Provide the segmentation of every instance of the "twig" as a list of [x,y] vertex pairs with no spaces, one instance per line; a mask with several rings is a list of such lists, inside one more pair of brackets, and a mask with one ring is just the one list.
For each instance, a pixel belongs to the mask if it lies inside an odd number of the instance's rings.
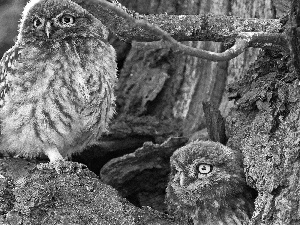
[[[130,23],[135,25],[136,27],[140,27],[152,32],[168,43],[172,49],[181,53],[206,59],[213,61],[227,61],[237,56],[243,52],[254,40],[266,38],[271,44],[275,41],[284,42],[285,37],[282,35],[277,33],[276,35],[272,33],[264,32],[243,32],[239,34],[236,38],[235,44],[224,52],[220,53],[212,52],[200,49],[198,49],[182,44],[177,41],[168,33],[159,27],[153,24],[148,23],[145,19],[139,19],[138,14],[134,17],[126,12],[120,5],[116,5],[116,2],[112,3],[102,0],[92,0],[117,14],[119,16],[125,19]],[[269,38],[271,34],[273,38]]]

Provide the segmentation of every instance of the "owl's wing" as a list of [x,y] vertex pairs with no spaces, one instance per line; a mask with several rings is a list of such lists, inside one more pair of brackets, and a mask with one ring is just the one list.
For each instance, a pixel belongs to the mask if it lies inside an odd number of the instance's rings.
[[7,78],[7,74],[14,70],[13,65],[15,61],[19,56],[19,55],[21,48],[17,47],[18,46],[14,46],[6,52],[4,54],[0,62],[0,108],[4,105],[4,101],[5,97],[9,91],[10,90],[10,86],[9,82]]

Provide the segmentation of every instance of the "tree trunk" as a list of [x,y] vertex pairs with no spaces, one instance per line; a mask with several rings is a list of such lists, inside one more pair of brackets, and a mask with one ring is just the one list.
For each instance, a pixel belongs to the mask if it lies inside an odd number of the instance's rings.
[[299,125],[300,106],[299,101],[300,96],[299,87],[299,81],[291,63],[291,59],[284,54],[267,51],[261,54],[256,63],[252,65],[242,80],[228,88],[229,92],[235,96],[236,104],[236,109],[232,110],[227,118],[227,132],[229,139],[227,144],[230,148],[241,150],[244,156],[244,161],[247,183],[258,190],[258,196],[255,201],[256,209],[250,224],[256,225],[267,224],[283,224],[292,225],[300,223],[299,208]]
[[[275,18],[274,12],[274,7],[271,3],[271,0],[235,0],[232,1],[231,10],[232,15],[245,18],[264,18],[268,19]],[[245,52],[230,61],[228,66],[228,70],[227,85],[232,83],[240,79],[244,73],[248,70],[250,64],[251,64],[256,60],[258,53],[261,49],[253,48],[248,48]],[[220,110],[223,116],[227,115],[233,105],[233,101],[228,101],[228,96],[226,92],[223,96],[222,101],[220,105]]]
[[[120,72],[119,85],[117,92],[119,109],[119,114],[133,115],[139,117],[150,115],[159,119],[160,121],[167,120],[174,124],[179,122],[182,126],[178,128],[179,132],[187,136],[205,127],[205,121],[202,103],[204,101],[208,101],[213,105],[218,107],[221,101],[224,90],[227,77],[227,62],[213,62],[189,56],[179,54],[167,49],[147,49],[141,45],[133,44],[132,48]],[[201,14],[210,13],[222,15],[227,15],[229,11],[229,0],[215,1],[190,1],[186,0],[160,1],[152,1],[142,0],[133,2],[124,0],[119,2],[129,8],[145,14],[151,13],[156,14],[160,13],[179,14]],[[188,45],[207,50],[219,52],[223,50],[222,44],[211,42],[186,42]]]
[[[120,77],[119,86],[117,92],[118,98],[119,116],[124,114],[142,118],[143,116],[152,115],[160,121],[167,120],[172,124],[180,122],[181,126],[177,127],[177,132],[189,136],[206,126],[202,102],[206,101],[215,107],[220,109],[222,115],[226,116],[233,105],[233,101],[228,101],[228,96],[224,92],[226,85],[238,80],[255,60],[260,49],[249,48],[238,57],[229,62],[213,62],[191,56],[181,55],[170,50],[155,48],[149,49],[141,44],[133,44],[123,67],[120,72]],[[123,0],[121,4],[142,14],[159,14],[163,13],[174,14],[205,14],[210,13],[218,15],[226,15],[231,14],[237,16],[249,18],[275,18],[275,12],[274,7],[271,3],[271,0],[241,1],[231,1],[226,0],[218,1],[152,1],[140,0],[135,2]],[[224,51],[223,44],[212,42],[186,42],[187,45],[207,50],[218,52]]]
[[229,85],[229,96],[234,96],[236,108],[232,109],[227,119],[228,146],[235,149],[241,150],[244,156],[244,161],[247,183],[253,187],[258,191],[258,196],[255,201],[255,211],[251,220],[250,224],[254,225],[269,224],[267,225],[280,224],[295,225],[300,223],[299,206],[299,189],[300,191],[299,178],[300,173],[299,166],[299,126],[300,104],[299,100],[300,96],[299,87],[299,39],[298,41],[299,34],[297,30],[300,24],[299,2],[294,1],[292,12],[289,16],[289,20],[286,28],[290,45],[291,54],[287,55],[281,52],[271,51],[262,52],[255,63],[251,65],[249,69],[239,81]]

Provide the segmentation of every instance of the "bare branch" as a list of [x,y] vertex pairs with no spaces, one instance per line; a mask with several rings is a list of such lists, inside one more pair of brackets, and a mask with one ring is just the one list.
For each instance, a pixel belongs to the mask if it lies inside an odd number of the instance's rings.
[[[124,7],[121,6],[118,2],[114,0],[114,3],[110,3],[106,1],[102,0],[89,0],[92,1],[97,1],[101,5],[106,8],[112,11],[117,15],[123,18],[129,22],[127,23],[143,29],[149,31],[161,39],[168,42],[167,45],[175,51],[197,57],[207,59],[213,61],[227,61],[237,56],[243,52],[246,48],[250,46],[250,43],[254,43],[254,39],[263,38],[267,37],[268,42],[267,44],[275,40],[276,42],[280,39],[286,38],[282,35],[276,34],[276,39],[268,38],[270,34],[266,32],[241,32],[235,37],[236,39],[235,44],[229,49],[222,53],[217,53],[195,48],[182,44],[177,41],[168,33],[156,25],[152,24],[148,22],[144,19],[140,19],[140,17],[137,13],[133,18],[133,12],[128,10]],[[272,37],[275,35],[271,33]]]
[[[280,19],[260,19],[252,18],[248,19],[230,16],[219,16],[210,14],[202,15],[169,15],[165,14],[151,15],[142,15],[127,9],[123,6],[114,0],[114,3],[116,7],[121,9],[135,19],[145,19],[149,24],[154,24],[171,35],[175,39],[178,41],[208,41],[223,42],[233,40],[238,36],[240,32],[263,32],[275,34],[280,33],[283,25]],[[98,0],[72,0],[90,12],[104,23],[107,27],[124,41],[157,41],[161,38],[151,31],[130,24],[127,20],[120,16],[112,10],[106,8],[106,4]]]
[[217,53],[195,48],[188,46],[182,44],[178,42],[166,32],[157,26],[153,25],[142,19],[136,19],[132,17],[128,14],[122,9],[115,6],[117,5],[101,0],[97,0],[105,7],[113,11],[120,16],[126,19],[130,23],[135,25],[146,29],[151,31],[170,43],[172,48],[176,51],[193,56],[210,60],[215,61],[222,61],[229,60],[233,58],[242,53],[249,44],[249,40],[245,40],[240,38],[238,38],[235,45],[229,49],[222,53]]

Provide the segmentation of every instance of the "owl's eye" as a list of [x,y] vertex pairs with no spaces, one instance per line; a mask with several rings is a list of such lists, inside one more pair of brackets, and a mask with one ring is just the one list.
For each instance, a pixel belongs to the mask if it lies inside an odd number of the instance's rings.
[[71,25],[75,23],[75,18],[73,16],[69,15],[64,15],[59,19],[61,20],[59,20],[62,25]]
[[36,28],[41,27],[43,25],[43,21],[39,18],[35,18],[33,21],[33,26]]
[[213,168],[213,166],[208,164],[199,164],[198,166],[198,170],[200,174],[207,174],[211,172]]

